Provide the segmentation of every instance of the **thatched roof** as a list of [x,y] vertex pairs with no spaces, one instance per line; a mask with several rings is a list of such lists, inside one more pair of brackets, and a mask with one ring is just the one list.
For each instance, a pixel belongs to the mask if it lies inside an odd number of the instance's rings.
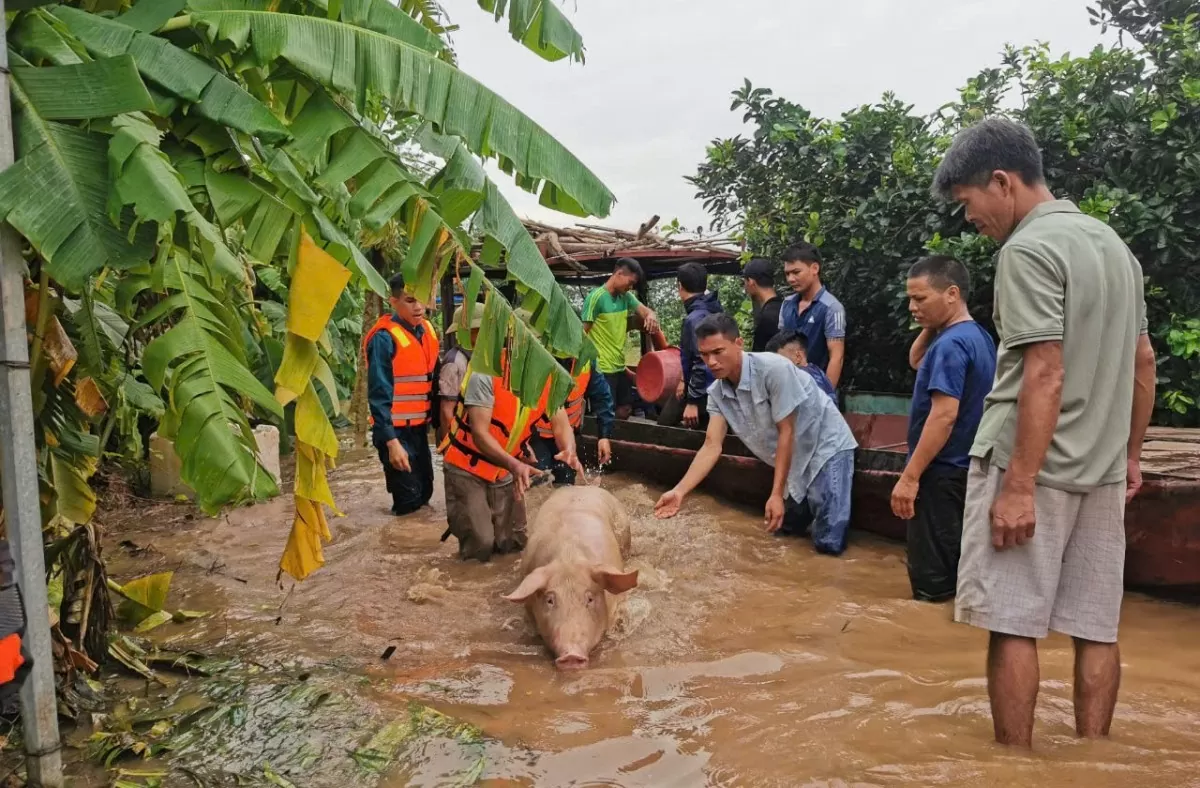
[[660,217],[655,216],[633,232],[591,224],[580,223],[570,227],[558,227],[530,220],[522,222],[556,276],[567,278],[584,278],[611,273],[615,260],[626,257],[637,260],[643,267],[648,279],[672,276],[679,266],[688,262],[699,262],[715,273],[737,273],[740,267],[737,261],[742,249],[730,239],[687,239],[664,236],[654,231]]

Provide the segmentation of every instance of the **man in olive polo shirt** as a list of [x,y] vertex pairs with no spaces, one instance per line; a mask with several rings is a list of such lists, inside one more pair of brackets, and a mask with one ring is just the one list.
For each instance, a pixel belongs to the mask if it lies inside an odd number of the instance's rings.
[[1147,334],[1142,268],[1116,233],[1104,223],[1083,214],[1071,202],[1056,199],[1046,185],[1039,146],[1028,128],[1003,118],[991,118],[958,134],[935,175],[934,193],[960,203],[980,232],[1003,243],[996,266],[994,318],[1000,341],[996,378],[971,450],[955,620],[989,630],[988,685],[997,742],[1030,747],[1039,679],[1037,641],[1053,629],[1075,639],[1075,715],[1077,734],[1088,738],[1108,735],[1121,677],[1117,633],[1123,589],[1125,504],[1141,486],[1140,453],[1154,402],[1155,358]]
[[639,301],[633,292],[644,276],[639,262],[629,258],[621,258],[616,263],[613,273],[605,283],[591,292],[585,299],[581,320],[585,331],[597,349],[598,358],[597,367],[605,377],[611,390],[618,419],[629,419],[636,399],[632,382],[626,371],[625,350],[629,313],[635,314],[641,319],[643,331],[652,332],[659,328],[655,313]]

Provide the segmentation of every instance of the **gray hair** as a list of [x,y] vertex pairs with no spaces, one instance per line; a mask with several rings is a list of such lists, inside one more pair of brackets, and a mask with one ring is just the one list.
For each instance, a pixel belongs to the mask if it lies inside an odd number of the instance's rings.
[[991,117],[973,126],[961,130],[955,137],[938,168],[933,179],[932,192],[935,197],[948,201],[952,199],[952,188],[959,186],[984,186],[996,170],[1017,174],[1027,185],[1037,185],[1045,182],[1042,155],[1036,139],[1027,126],[1003,117]]

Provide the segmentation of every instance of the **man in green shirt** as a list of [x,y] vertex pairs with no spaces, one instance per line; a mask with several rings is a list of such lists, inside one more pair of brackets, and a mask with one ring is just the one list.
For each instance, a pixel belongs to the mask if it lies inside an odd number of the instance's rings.
[[636,399],[632,382],[626,371],[625,352],[626,337],[629,329],[628,317],[631,312],[640,318],[642,331],[652,332],[659,328],[655,312],[639,302],[633,291],[643,279],[644,274],[638,261],[622,257],[616,263],[614,271],[605,284],[589,293],[584,303],[582,318],[583,326],[598,351],[598,370],[605,376],[613,395],[617,419],[628,419]]
[[1078,735],[1101,738],[1109,733],[1120,680],[1117,634],[1123,590],[1125,504],[1141,486],[1140,455],[1154,402],[1155,358],[1147,333],[1142,268],[1118,235],[1104,223],[1083,214],[1070,201],[1056,200],[1046,185],[1039,146],[1028,128],[1003,118],[991,118],[958,134],[934,177],[934,193],[960,203],[979,231],[1003,244],[996,263],[994,320],[1000,341],[995,382],[970,452],[955,620],[989,630],[988,683],[996,740],[1003,744],[1031,746],[1039,673],[1037,641],[1053,629],[1075,639],[1075,717]]

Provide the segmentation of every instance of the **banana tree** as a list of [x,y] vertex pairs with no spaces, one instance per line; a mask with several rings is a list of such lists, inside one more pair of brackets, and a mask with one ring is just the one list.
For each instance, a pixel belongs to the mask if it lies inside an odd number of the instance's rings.
[[[84,485],[106,447],[132,445],[137,419],[153,415],[179,455],[182,476],[206,511],[276,494],[276,483],[256,458],[252,424],[294,422],[297,452],[296,519],[280,569],[301,580],[322,564],[321,541],[330,538],[323,507],[336,508],[325,474],[338,452],[330,418],[341,402],[334,368],[345,351],[331,318],[344,300],[365,289],[386,297],[386,281],[359,248],[365,234],[397,233],[405,239],[402,269],[416,296],[427,299],[448,267],[471,272],[462,283],[469,304],[482,297],[488,320],[473,364],[493,373],[503,350],[512,361],[514,390],[526,406],[535,403],[549,378],[556,408],[571,384],[552,356],[590,353],[579,321],[513,210],[480,165],[489,159],[548,207],[580,216],[607,216],[614,197],[589,169],[531,119],[456,66],[446,13],[425,0],[168,0],[25,1],[9,20],[17,162],[0,175],[0,215],[24,236],[37,297],[72,305],[69,323],[86,343],[90,363],[67,373],[92,408],[38,425],[44,443],[62,445],[67,423],[89,438],[65,461]],[[582,42],[563,14],[550,2],[480,0],[479,7],[508,23],[511,36],[545,59],[583,59]],[[541,337],[518,318],[479,268],[503,260]],[[431,177],[396,145],[396,129],[420,130],[409,138],[445,164]],[[66,507],[61,516],[77,523],[91,516],[88,507]],[[32,313],[31,335],[42,338],[48,311]],[[469,255],[478,238],[484,241],[479,263]]]

